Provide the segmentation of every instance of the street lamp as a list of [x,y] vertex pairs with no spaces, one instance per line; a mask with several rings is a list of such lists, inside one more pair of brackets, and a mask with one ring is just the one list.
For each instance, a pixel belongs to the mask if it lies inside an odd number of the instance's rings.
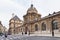
[[54,25],[52,20],[52,35],[54,38],[54,30],[53,25]]
[[23,36],[23,28],[21,28],[22,34]]
[[6,40],[7,36],[7,32],[5,30],[4,39],[5,40]]

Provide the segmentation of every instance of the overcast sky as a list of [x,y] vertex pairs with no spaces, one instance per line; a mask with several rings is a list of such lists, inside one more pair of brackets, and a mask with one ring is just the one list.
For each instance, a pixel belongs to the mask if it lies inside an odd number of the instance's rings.
[[[30,7],[31,3],[33,4],[34,6],[38,10],[38,13],[42,15],[42,17],[46,16],[50,13],[52,14],[55,11],[55,12],[60,11],[60,0],[33,0],[33,1],[32,0],[0,0],[0,21],[2,21],[2,24],[8,28],[9,28],[9,20],[12,18],[12,13],[13,13],[18,16],[19,18],[23,20],[23,15],[25,15],[28,8]],[[31,1],[32,1],[32,2]]]

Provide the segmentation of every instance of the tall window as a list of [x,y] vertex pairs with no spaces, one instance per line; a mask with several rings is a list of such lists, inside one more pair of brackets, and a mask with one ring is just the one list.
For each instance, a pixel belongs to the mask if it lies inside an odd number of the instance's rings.
[[52,20],[52,25],[53,29],[58,29],[58,22],[54,20],[53,22]]
[[35,27],[35,31],[38,31],[38,25],[36,23]]
[[42,26],[42,30],[45,31],[46,29],[46,25],[43,21]]

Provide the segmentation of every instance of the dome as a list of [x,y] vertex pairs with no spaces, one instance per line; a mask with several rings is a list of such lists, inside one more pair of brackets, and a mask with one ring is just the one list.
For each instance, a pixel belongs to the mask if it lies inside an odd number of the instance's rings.
[[35,7],[34,8],[32,3],[31,6],[27,11],[27,13],[37,13],[37,11]]

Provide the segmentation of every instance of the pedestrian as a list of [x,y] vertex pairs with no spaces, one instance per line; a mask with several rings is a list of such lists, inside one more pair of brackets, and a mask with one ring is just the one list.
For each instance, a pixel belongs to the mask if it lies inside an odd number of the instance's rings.
[[7,34],[5,34],[5,38],[7,38]]
[[23,31],[22,34],[23,36]]

